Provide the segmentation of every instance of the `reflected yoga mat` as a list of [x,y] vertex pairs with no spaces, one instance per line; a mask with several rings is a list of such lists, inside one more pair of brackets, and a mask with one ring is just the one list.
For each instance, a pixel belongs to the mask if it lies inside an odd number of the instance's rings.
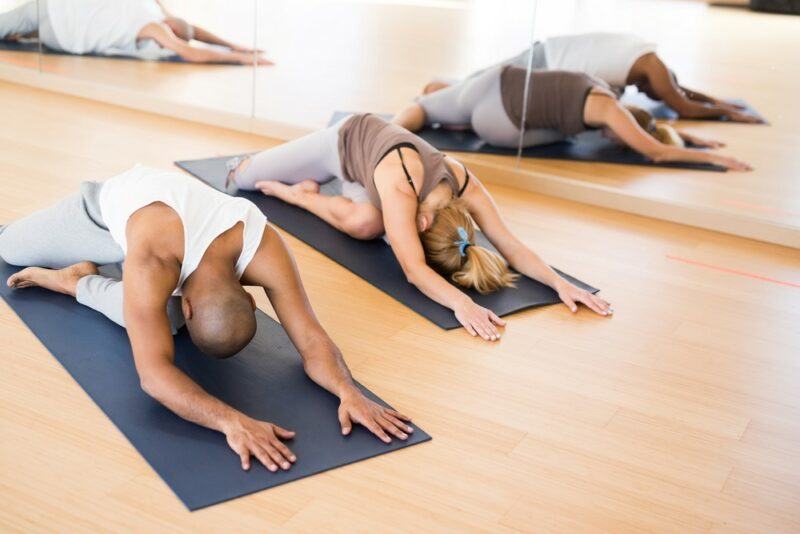
[[[600,131],[595,130],[583,133],[569,140],[522,149],[522,157],[529,158],[551,159],[663,167],[726,172],[725,167],[702,163],[654,162],[642,155],[624,146],[603,137]],[[427,127],[415,133],[441,151],[450,152],[460,152],[481,153],[516,157],[518,150],[490,145],[477,136],[472,130],[451,130],[438,127]],[[350,112],[336,112],[331,119],[331,124],[351,114]],[[385,118],[392,118],[387,115],[380,115]]]
[[[313,383],[304,373],[301,359],[279,323],[257,310],[258,330],[255,338],[241,353],[229,359],[217,360],[202,355],[191,342],[184,328],[175,338],[176,364],[208,392],[252,417],[274,423],[297,432],[296,437],[287,443],[298,458],[290,470],[271,473],[253,457],[249,471],[242,471],[238,456],[229,448],[223,435],[181,419],[144,393],[140,387],[126,331],[98,313],[77,303],[74,298],[37,288],[12,290],[3,282],[0,293],[4,300],[125,436],[183,503],[191,511],[429,440],[430,436],[416,427],[408,441],[384,444],[359,425],[355,425],[350,436],[342,437],[337,417],[338,399]],[[0,261],[0,278],[4,281],[19,269]],[[369,397],[384,404],[377,396],[360,386]]]
[[[95,57],[111,59],[134,60],[150,61],[174,63],[189,63],[176,54],[156,58],[142,55],[117,53],[107,54],[87,53],[89,54],[74,54],[43,47],[44,55],[58,55],[82,57]],[[39,42],[29,40],[23,41],[4,41],[0,40],[0,50],[20,52],[39,52]],[[213,45],[209,45],[209,48],[217,48],[223,50],[229,50],[226,48]],[[239,63],[220,62],[215,64],[239,65]]]
[[[650,99],[646,94],[635,91],[627,91],[622,99],[622,104],[635,105],[647,110],[657,119],[666,120],[678,120],[679,114],[663,102]],[[752,107],[745,101],[740,99],[729,99],[727,102],[738,105],[743,106],[743,111],[765,120],[763,116]],[[731,122],[727,117],[720,117],[718,118],[688,119],[682,119],[685,120],[716,121]]]
[[[369,283],[444,329],[454,329],[461,327],[451,310],[430,299],[408,282],[389,245],[382,239],[363,241],[349,237],[309,212],[258,192],[238,191],[236,195],[252,201],[264,212],[269,220],[362,278]],[[516,288],[506,288],[487,295],[481,295],[472,289],[464,291],[476,302],[502,316],[530,308],[552,304],[560,303],[557,293],[553,289],[523,275],[518,281]],[[231,156],[198,160],[178,161],[176,165],[215,188],[224,191],[227,172],[224,164]],[[326,194],[340,194],[339,184],[335,180],[323,186],[322,192]],[[598,290],[559,271],[567,280],[594,293]],[[480,233],[477,238],[481,245],[493,248]]]

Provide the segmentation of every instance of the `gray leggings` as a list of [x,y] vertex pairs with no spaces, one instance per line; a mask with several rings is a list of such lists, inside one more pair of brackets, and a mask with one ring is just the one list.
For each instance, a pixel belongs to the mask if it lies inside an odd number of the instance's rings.
[[[123,283],[121,279],[121,268],[124,257],[123,251],[113,239],[102,218],[99,206],[99,193],[103,185],[95,182],[82,182],[80,192],[65,199],[54,206],[31,214],[0,229],[0,257],[9,264],[20,266],[35,266],[58,269],[84,261],[89,261],[100,265],[104,275],[91,275],[81,278],[77,284],[76,297],[78,302],[103,314],[116,323],[124,327],[123,306]],[[183,326],[184,322],[179,297],[172,297],[168,303],[168,314],[173,333]]]
[[[457,125],[469,125],[481,139],[492,145],[503,147],[516,148],[520,140],[520,125],[513,124],[507,114],[503,105],[500,83],[500,73],[505,65],[521,61],[527,66],[528,52],[525,52],[498,65],[483,70],[468,77],[462,81],[444,89],[420,97],[417,101],[426,112],[426,124]],[[531,129],[524,132],[522,137],[523,147],[542,145],[559,141],[565,138],[560,132],[548,129]]]
[[38,0],[38,6],[36,0],[32,0],[9,11],[0,13],[0,40],[5,39],[13,35],[26,35],[38,30],[39,38],[44,45],[54,49],[60,49],[49,19],[46,0]]
[[38,30],[38,10],[36,1],[30,1],[6,12],[0,13],[0,39],[5,39],[13,35],[26,35]]
[[[338,144],[339,130],[347,118],[345,118],[331,126],[259,153],[251,157],[249,165],[241,172],[234,174],[233,179],[237,187],[247,190],[256,189],[255,184],[260,181],[278,181],[289,184],[295,184],[308,179],[313,180],[321,184],[334,179],[341,181],[342,195],[356,202],[370,202],[362,185],[343,180]],[[241,162],[236,158],[228,162],[228,168],[233,169]]]

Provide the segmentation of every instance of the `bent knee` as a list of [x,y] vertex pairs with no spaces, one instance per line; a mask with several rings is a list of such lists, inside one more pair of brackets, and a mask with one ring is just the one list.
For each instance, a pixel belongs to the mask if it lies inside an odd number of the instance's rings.
[[384,228],[382,220],[378,217],[364,214],[356,214],[347,221],[346,228],[348,235],[357,239],[364,240],[370,240],[380,237],[384,232]]
[[12,243],[12,240],[8,231],[8,226],[4,227],[0,228],[0,259],[9,264],[14,265],[24,265],[20,260],[22,259],[19,253],[20,245]]

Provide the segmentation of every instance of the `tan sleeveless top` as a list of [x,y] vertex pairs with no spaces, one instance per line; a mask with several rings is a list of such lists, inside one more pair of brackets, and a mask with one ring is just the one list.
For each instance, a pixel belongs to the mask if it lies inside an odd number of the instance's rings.
[[[389,152],[400,147],[410,147],[420,155],[424,171],[423,182],[417,194],[419,201],[423,201],[438,184],[444,181],[450,185],[455,196],[460,196],[459,184],[452,170],[445,160],[445,156],[431,145],[399,125],[393,124],[373,114],[355,114],[344,123],[339,131],[338,145],[343,177],[347,181],[359,183],[365,187],[371,203],[380,210],[381,202],[374,180],[374,173],[377,166]],[[413,183],[408,177],[413,188]]]
[[[565,135],[575,135],[588,129],[583,120],[585,101],[593,87],[610,88],[607,83],[584,73],[552,70],[554,71],[533,71],[530,76],[528,101],[524,125],[526,129],[554,129]],[[508,116],[514,125],[521,125],[526,69],[509,66],[501,70],[501,92],[503,105]]]

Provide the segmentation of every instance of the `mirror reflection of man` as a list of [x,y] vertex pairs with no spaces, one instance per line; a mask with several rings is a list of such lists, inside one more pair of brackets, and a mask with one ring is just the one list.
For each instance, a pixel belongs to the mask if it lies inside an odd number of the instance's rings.
[[[23,38],[37,38],[49,49],[76,54],[125,55],[153,59],[174,55],[193,63],[231,63],[269,65],[270,61],[265,58],[262,51],[238,45],[222,38],[169,12],[160,0],[37,0],[31,0],[16,8],[0,14],[0,40],[17,40]],[[197,46],[198,42],[216,46]]]

